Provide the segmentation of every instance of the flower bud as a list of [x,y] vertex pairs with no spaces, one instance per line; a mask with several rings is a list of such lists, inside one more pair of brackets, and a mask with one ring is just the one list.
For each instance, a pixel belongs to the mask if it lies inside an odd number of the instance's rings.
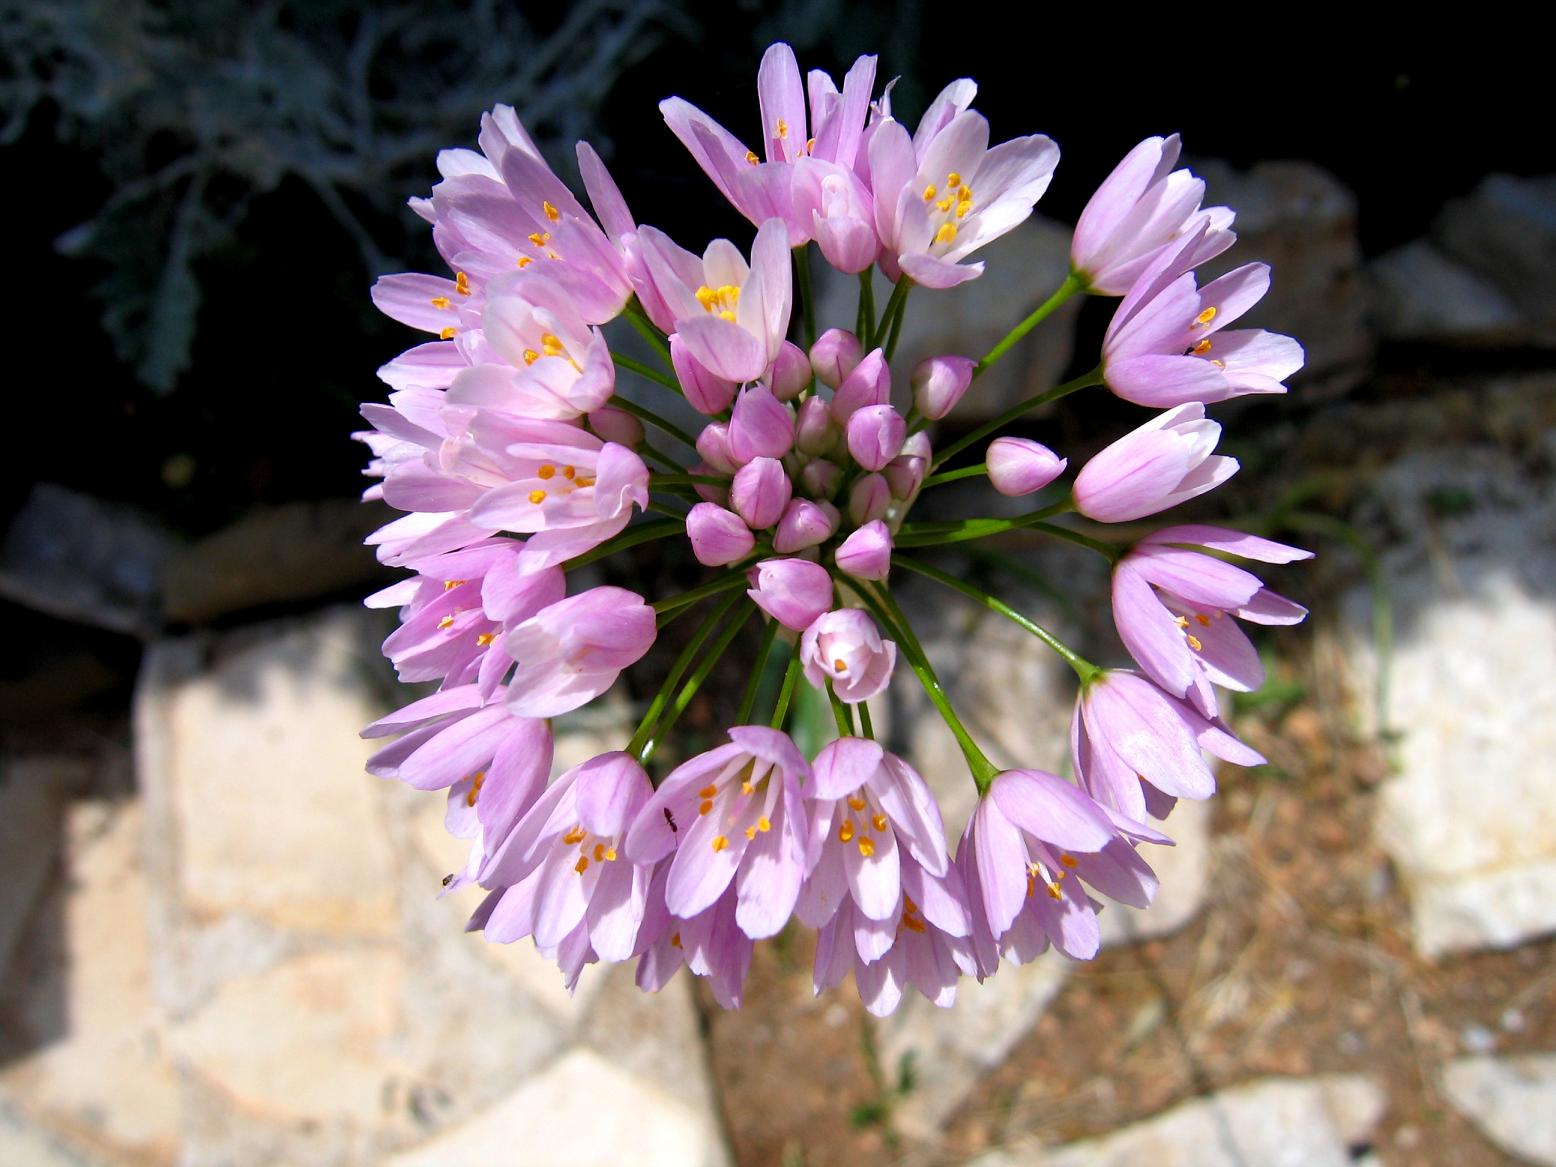
[[901,451],[901,455],[921,458],[927,463],[932,459],[932,447],[927,433],[921,430],[909,435],[904,442]]
[[943,355],[926,358],[916,366],[911,375],[914,403],[919,413],[928,418],[938,420],[950,413],[969,388],[976,362],[969,358],[955,355]]
[[762,379],[779,401],[788,402],[798,396],[811,382],[813,373],[810,362],[803,349],[788,341],[784,341],[774,362]]
[[896,659],[896,646],[892,641],[884,640],[870,615],[860,609],[846,608],[824,613],[805,629],[800,642],[800,657],[807,680],[817,689],[824,689],[830,680],[834,694],[845,703],[854,704],[879,694],[889,683]]
[[[728,486],[719,486],[706,483],[695,483],[693,488],[701,499],[722,507],[728,506],[729,492]],[[699,462],[690,468],[690,474],[701,476],[719,476],[724,473],[704,462]]]
[[804,491],[814,499],[829,499],[836,493],[841,481],[841,469],[833,462],[818,458],[806,464],[801,472],[800,481]]
[[772,526],[779,520],[792,495],[792,486],[781,462],[768,457],[757,457],[735,473],[730,490],[731,505],[752,529],[764,529]]
[[702,413],[712,415],[722,412],[733,400],[737,386],[735,382],[719,378],[703,366],[690,352],[677,334],[670,337],[671,360],[678,380],[687,400]]
[[778,400],[769,388],[759,384],[741,391],[735,402],[729,426],[729,448],[736,462],[742,465],[757,457],[782,458],[792,447],[794,439],[794,418],[789,408]]
[[750,570],[748,577],[753,586],[747,593],[753,601],[781,624],[795,632],[802,632],[832,605],[832,580],[824,567],[805,559],[765,559]]
[[756,542],[752,532],[740,516],[719,506],[705,502],[694,505],[686,516],[686,531],[696,559],[705,566],[724,566],[738,561],[750,553]]
[[891,536],[884,522],[874,520],[861,526],[850,534],[839,547],[835,556],[837,568],[856,578],[874,581],[884,580],[889,573],[892,544]]
[[812,456],[825,455],[834,448],[839,436],[839,428],[832,418],[827,403],[820,398],[813,396],[804,401],[799,410],[796,428],[796,444],[801,452]]
[[1235,458],[1211,455],[1220,435],[1220,425],[1206,418],[1203,404],[1194,401],[1167,411],[1099,452],[1077,475],[1072,493],[1079,512],[1099,522],[1127,521],[1154,514],[1213,489],[1237,471],[1239,465]]
[[880,473],[870,473],[856,480],[850,490],[848,505],[848,511],[851,521],[858,526],[883,518],[891,504],[892,496],[886,479]]
[[812,346],[810,352],[810,362],[815,376],[826,386],[835,390],[859,363],[862,355],[862,347],[857,336],[846,330],[834,328],[823,333]]
[[890,371],[882,352],[878,347],[864,357],[838,387],[830,406],[833,418],[840,425],[845,424],[852,413],[863,407],[888,404],[890,392]]
[[906,433],[906,421],[892,406],[883,404],[866,406],[855,411],[848,417],[845,433],[848,450],[858,464],[868,471],[880,471],[900,452]]
[[986,456],[987,472],[991,483],[998,492],[1009,497],[1018,497],[1036,492],[1049,484],[1063,472],[1068,460],[1060,458],[1047,447],[1035,441],[1013,437],[999,437],[989,444]]
[[643,425],[635,416],[614,406],[603,406],[594,410],[587,415],[588,427],[604,440],[633,448],[644,439]]
[[696,450],[715,473],[732,474],[742,465],[734,457],[730,447],[729,430],[725,423],[714,421],[705,426],[696,439]]
[[904,454],[893,459],[882,471],[894,499],[906,502],[915,498],[925,478],[927,463],[926,459]]
[[835,532],[840,522],[840,513],[835,506],[826,502],[817,503],[808,499],[792,499],[778,523],[773,540],[774,550],[785,555],[821,544]]

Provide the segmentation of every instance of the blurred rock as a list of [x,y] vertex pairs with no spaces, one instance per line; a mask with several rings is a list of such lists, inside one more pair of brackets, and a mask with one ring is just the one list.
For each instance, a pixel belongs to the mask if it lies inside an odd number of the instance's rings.
[[1262,162],[1247,171],[1237,171],[1224,161],[1208,160],[1193,165],[1207,182],[1206,205],[1224,204],[1236,210],[1237,245],[1205,267],[1201,281],[1256,260],[1272,265],[1272,290],[1236,327],[1263,327],[1295,337],[1307,351],[1306,365],[1297,378],[1309,392],[1342,393],[1359,383],[1369,372],[1376,346],[1368,322],[1370,307],[1367,285],[1362,276],[1355,196],[1330,173],[1307,161]]
[[21,1110],[0,1097],[0,1163],[13,1164],[19,1167],[107,1167],[105,1161],[65,1146],[59,1139],[30,1121]]
[[1384,1111],[1386,1099],[1381,1089],[1365,1077],[1336,1075],[1309,1079],[1269,1079],[1240,1086],[1204,1099],[1188,1102],[1157,1116],[1105,1136],[1045,1151],[1035,1149],[1027,1153],[1000,1151],[977,1159],[972,1167],[1149,1167],[1353,1167],[1357,1151],[1367,1144]]
[[158,595],[161,567],[176,545],[173,536],[152,518],[126,504],[108,502],[52,484],[36,485],[0,540],[0,596],[63,619],[138,636],[149,636],[158,626]]
[[1443,1088],[1454,1108],[1464,1115],[1497,1147],[1528,1162],[1556,1167],[1556,1054],[1539,1054],[1519,1057],[1469,1057],[1450,1063],[1443,1071]]
[[1397,249],[1377,259],[1369,268],[1376,295],[1379,332],[1385,340],[1471,346],[1493,346],[1532,342],[1535,338],[1521,311],[1496,286],[1444,254],[1423,239]]
[[64,803],[71,793],[82,790],[90,780],[90,768],[85,762],[69,757],[27,756],[0,759],[0,856],[4,856],[5,878],[0,881],[0,972],[9,967],[18,940],[52,872],[60,847],[59,835]]
[[1471,194],[1447,204],[1432,230],[1433,239],[1445,254],[1499,288],[1543,337],[1546,344],[1556,343],[1556,175],[1526,179],[1499,173],[1485,178]]
[[391,574],[377,563],[371,548],[363,546],[363,539],[394,516],[386,507],[347,499],[300,502],[258,509],[229,526],[173,553],[164,565],[163,612],[168,621],[178,624],[199,624],[246,609],[318,598],[391,582]]
[[1378,691],[1379,670],[1387,667],[1388,709],[1369,708],[1371,722],[1398,734],[1397,773],[1381,789],[1378,830],[1410,897],[1417,949],[1428,956],[1479,948],[1509,948],[1556,929],[1556,801],[1550,797],[1551,758],[1556,755],[1556,675],[1549,665],[1556,655],[1556,493],[1496,447],[1468,445],[1407,453],[1370,484],[1376,513],[1364,518],[1372,528],[1391,531],[1400,541],[1383,554],[1396,635],[1390,660],[1380,661],[1371,635],[1371,590],[1360,585],[1346,595],[1343,657],[1354,663],[1356,695],[1369,703]]
[[[933,355],[954,354],[980,357],[1061,285],[1069,273],[1070,228],[1036,216],[973,256],[986,263],[984,275],[950,290],[916,289],[909,298],[893,366],[894,402],[905,408],[911,397],[907,378],[918,361]],[[969,427],[988,420],[1023,399],[1050,389],[1061,381],[1073,355],[1075,323],[1083,297],[1077,296],[1068,301],[973,385],[953,414],[959,426]],[[817,309],[818,329],[855,326],[858,280],[829,272]],[[893,287],[877,276],[874,287],[876,312],[884,311]]]

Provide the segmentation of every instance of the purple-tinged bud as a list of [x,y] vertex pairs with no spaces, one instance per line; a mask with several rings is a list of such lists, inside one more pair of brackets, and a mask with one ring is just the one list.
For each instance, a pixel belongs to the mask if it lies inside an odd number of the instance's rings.
[[833,418],[842,426],[856,410],[869,406],[888,404],[890,395],[890,371],[881,349],[877,348],[866,355],[838,387],[830,406]]
[[773,458],[757,457],[735,473],[730,490],[731,505],[753,530],[766,529],[778,522],[791,498],[792,486],[781,462]]
[[778,524],[773,541],[774,550],[783,554],[789,554],[820,544],[836,532],[841,516],[836,507],[826,502],[817,503],[807,499],[792,499],[788,505]]
[[743,464],[736,460],[731,450],[728,426],[722,422],[712,422],[705,426],[696,439],[696,450],[715,473],[732,474]]
[[834,694],[845,703],[854,704],[878,695],[889,684],[896,658],[896,646],[892,641],[884,640],[870,615],[859,609],[845,608],[824,613],[805,629],[800,642],[800,657],[807,680],[817,689],[824,689],[829,680]]
[[925,359],[916,366],[911,375],[914,403],[919,413],[930,419],[938,420],[950,413],[969,388],[976,362],[966,356],[942,355]]
[[[728,505],[729,491],[728,486],[717,486],[705,483],[694,483],[694,491],[705,501],[724,507]],[[690,468],[690,474],[701,476],[722,476],[722,472],[704,462],[699,462]]]
[[1190,402],[1167,411],[1100,451],[1078,472],[1072,493],[1079,512],[1099,522],[1124,522],[1154,514],[1213,489],[1235,473],[1239,466],[1235,458],[1211,455],[1220,435],[1220,425],[1207,419],[1202,403]]
[[837,567],[842,571],[856,578],[878,582],[887,578],[893,545],[890,533],[883,522],[875,520],[861,526],[849,535],[838,548],[835,556]]
[[643,424],[633,415],[613,406],[603,406],[587,414],[588,427],[604,440],[634,449],[644,438]]
[[810,351],[810,362],[815,376],[826,386],[835,390],[854,370],[861,360],[863,350],[858,337],[853,333],[846,330],[834,328],[826,331],[813,344]]
[[932,447],[927,433],[921,430],[909,435],[903,444],[901,455],[921,458],[927,463],[932,459]]
[[728,407],[735,397],[736,383],[718,377],[704,367],[688,350],[677,334],[670,336],[671,360],[678,380],[688,401],[701,412],[708,415],[718,414]]
[[1059,457],[1047,447],[1033,440],[1013,437],[1000,437],[991,442],[986,453],[987,474],[992,484],[999,493],[1011,497],[1019,497],[1036,492],[1054,481],[1066,468],[1067,460]]
[[802,453],[812,456],[824,455],[834,449],[840,435],[839,427],[833,420],[827,404],[821,398],[813,396],[804,401],[799,410],[796,428],[796,445]]
[[840,467],[827,459],[815,459],[805,465],[801,472],[800,481],[805,492],[813,498],[822,499],[829,499],[834,496],[841,482],[842,473]]
[[784,341],[773,364],[762,378],[763,383],[768,385],[777,399],[785,402],[793,400],[811,383],[813,372],[810,361],[803,350],[789,341]]
[[750,529],[739,515],[713,504],[704,502],[693,506],[686,516],[686,531],[696,559],[706,566],[724,566],[738,561],[748,555],[754,547],[755,539]]
[[826,569],[808,559],[766,559],[751,569],[748,578],[752,585],[747,594],[761,608],[784,626],[796,632],[802,632],[832,605],[832,581]]
[[856,480],[850,490],[848,505],[848,511],[851,521],[858,526],[883,518],[893,501],[887,480],[880,473],[870,473]]
[[770,389],[762,385],[755,385],[740,392],[735,402],[729,426],[729,447],[734,459],[742,465],[757,457],[782,458],[792,448],[794,439],[794,418],[790,409],[776,398]]
[[868,471],[879,471],[898,455],[906,435],[906,420],[888,404],[864,406],[852,413],[846,422],[846,438],[848,450],[858,464]]
[[900,455],[889,463],[882,472],[894,498],[900,501],[909,501],[916,497],[923,483],[928,463],[925,459],[908,455]]

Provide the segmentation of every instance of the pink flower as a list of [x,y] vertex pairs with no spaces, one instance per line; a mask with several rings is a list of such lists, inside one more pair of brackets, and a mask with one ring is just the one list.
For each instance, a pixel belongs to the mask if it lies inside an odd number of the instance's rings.
[[715,1000],[725,1009],[737,1009],[741,1006],[744,981],[749,970],[754,944],[737,923],[738,899],[735,886],[729,886],[711,907],[687,919],[673,915],[664,902],[670,861],[661,861],[656,868],[639,943],[642,950],[635,983],[645,992],[659,992],[683,964],[693,974],[707,979]]
[[890,371],[881,348],[875,348],[851,369],[838,386],[830,404],[831,416],[839,426],[845,426],[854,412],[865,407],[887,405],[890,397]]
[[1178,135],[1148,138],[1129,152],[1093,195],[1077,222],[1071,250],[1071,269],[1085,280],[1086,290],[1102,295],[1123,295],[1161,252],[1192,232],[1195,225],[1204,220],[1208,229],[1199,234],[1186,262],[1195,267],[1229,248],[1236,238],[1230,228],[1234,214],[1223,206],[1201,211],[1205,183],[1185,169],[1173,170],[1181,148]]
[[855,333],[839,328],[825,330],[810,349],[810,361],[816,376],[825,386],[836,390],[853,371],[863,356],[862,346]]
[[1188,696],[1205,716],[1214,717],[1218,709],[1212,684],[1237,691],[1252,692],[1263,683],[1263,669],[1255,648],[1229,615],[1261,624],[1296,624],[1306,616],[1306,609],[1270,591],[1253,574],[1205,553],[1206,548],[1274,564],[1310,558],[1312,553],[1257,537],[1215,527],[1193,525],[1167,528],[1148,537],[1115,566],[1112,587],[1114,623],[1125,646],[1151,679],[1174,696]]
[[665,904],[671,914],[688,920],[710,909],[733,883],[736,894],[735,921],[748,938],[758,939],[777,934],[792,913],[807,868],[805,842],[808,826],[799,783],[810,778],[810,768],[786,734],[765,727],[743,726],[730,729],[731,743],[688,760],[669,774],[636,818],[627,836],[627,855],[636,863],[653,864],[672,854],[665,889]]
[[694,505],[686,516],[686,532],[697,561],[707,566],[725,566],[745,558],[753,549],[755,541],[750,528],[740,516],[711,503],[705,502]]
[[733,477],[730,489],[731,506],[752,529],[761,530],[774,526],[782,516],[792,496],[792,484],[781,462],[771,457],[756,457],[739,469]]
[[870,615],[858,609],[846,608],[823,613],[802,634],[799,650],[806,678],[815,688],[825,690],[829,681],[838,698],[849,705],[877,696],[889,684],[896,660],[896,644],[883,639]]
[[1188,403],[1167,411],[1102,450],[1085,465],[1076,477],[1072,492],[1079,512],[1099,522],[1122,522],[1154,514],[1213,489],[1238,470],[1235,458],[1211,455],[1220,434],[1220,425],[1206,418],[1203,404]]
[[1046,446],[1029,439],[1010,437],[999,437],[989,444],[986,461],[989,479],[997,491],[1009,497],[1020,497],[1040,490],[1062,474],[1067,465],[1067,459],[1060,458]]
[[845,438],[848,449],[856,462],[867,471],[880,471],[900,453],[907,430],[906,421],[892,406],[883,404],[862,407],[850,414],[845,427]]
[[835,559],[838,569],[856,578],[874,581],[884,580],[889,575],[892,546],[891,534],[883,522],[875,520],[863,525],[851,533],[837,549]]
[[506,698],[510,710],[519,716],[550,717],[578,708],[611,687],[621,671],[641,658],[656,639],[655,613],[637,593],[614,587],[598,587],[549,605],[517,626],[505,639],[505,648],[519,664]]
[[738,465],[743,465],[758,457],[783,458],[794,444],[795,421],[793,412],[775,397],[769,388],[759,384],[741,391],[735,401],[728,429],[730,454]]
[[838,528],[841,518],[840,511],[829,502],[798,498],[788,503],[774,533],[773,549],[783,555],[789,555],[820,544],[832,536]]
[[764,376],[764,381],[778,401],[792,401],[811,384],[813,372],[808,356],[802,348],[786,340],[782,345],[773,364]]
[[832,604],[832,582],[826,569],[815,563],[802,559],[779,558],[761,561],[749,572],[753,587],[746,592],[756,604],[781,624],[795,632],[802,632]]
[[938,420],[946,417],[965,394],[971,383],[976,362],[967,357],[952,355],[941,355],[927,358],[917,364],[911,375],[914,405],[923,416],[932,420]]

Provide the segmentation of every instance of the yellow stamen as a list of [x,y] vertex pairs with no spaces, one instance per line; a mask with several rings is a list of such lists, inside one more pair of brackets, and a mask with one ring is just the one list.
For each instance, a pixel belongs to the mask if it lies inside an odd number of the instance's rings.
[[742,795],[747,796],[754,794],[755,788],[749,780],[743,780],[741,788]]
[[923,199],[926,203],[934,200],[937,194],[937,189],[933,184],[925,187],[923,194]]
[[559,213],[556,207],[548,201],[543,201],[542,206],[542,210],[549,221],[556,222],[559,220]]
[[842,658],[835,658],[833,665],[836,672],[841,673],[847,670],[847,662]]
[[537,470],[537,477],[543,480],[550,480],[556,473],[556,466],[549,464],[542,464]]
[[467,807],[473,807],[476,802],[485,777],[485,771],[477,771],[472,777],[472,784],[471,789],[467,792],[466,801]]
[[711,813],[714,805],[712,800],[705,800],[700,803],[698,812],[701,817]]
[[707,799],[714,797],[718,791],[716,784],[709,784],[703,788],[698,792],[699,798]]
[[1195,325],[1203,327],[1212,322],[1216,316],[1218,309],[1214,306],[1210,306],[1203,310],[1195,319]]
[[838,837],[840,842],[847,843],[853,840],[856,832],[854,822],[850,819],[846,819],[840,826]]
[[595,862],[603,862],[605,851],[605,845],[602,843],[596,843],[592,852],[592,857]]
[[587,834],[580,825],[576,825],[564,835],[561,841],[567,846],[572,846],[578,844],[586,838]]
[[875,845],[872,839],[868,835],[862,836],[858,839],[858,848],[860,853],[863,857],[868,858],[872,856],[875,849]]
[[946,184],[948,188],[957,188],[961,183],[961,177],[958,172],[950,172],[947,177]]
[[575,864],[574,869],[580,875],[584,873],[589,865],[589,859],[581,855]]
[[816,139],[812,137],[807,140],[805,147],[806,153],[813,153]]
[[1065,853],[1060,855],[1060,863],[1065,867],[1074,869],[1077,865],[1077,860],[1071,855]]
[[759,818],[756,826],[756,830],[761,833],[766,833],[771,831],[771,823],[769,818],[764,815]]
[[678,931],[673,933],[670,939],[670,946],[679,949],[682,947],[681,935]]
[[591,486],[595,484],[595,479],[592,477],[580,476],[573,480],[576,487],[582,488]]
[[875,828],[879,832],[883,832],[887,829],[888,823],[887,817],[881,813],[877,813],[872,816],[872,822]]
[[1062,893],[1057,882],[1047,884],[1047,890],[1050,898],[1056,901],[1062,899]]
[[468,581],[461,579],[452,579],[450,580],[445,580],[443,584],[445,591],[461,586]]
[[576,467],[569,465],[565,465],[562,472],[565,479],[571,480],[575,478],[576,472]]
[[748,150],[745,156],[747,162],[751,165],[759,165],[759,157],[752,151]]
[[456,273],[456,291],[459,295],[466,296],[471,295],[471,290],[467,273],[461,271]]
[[1211,618],[1207,615],[1203,613],[1197,613],[1194,620],[1203,627],[1208,627],[1211,623]]
[[485,647],[491,644],[495,639],[495,633],[489,632],[483,632],[477,636],[476,641],[479,647]]
[[1215,366],[1223,369],[1226,367],[1225,362],[1218,358],[1212,358],[1210,362]]
[[531,504],[538,505],[543,502],[547,495],[545,490],[537,489],[530,492],[528,496],[528,500]]
[[956,238],[957,232],[956,226],[950,222],[946,222],[937,230],[934,240],[937,243],[949,244]]
[[724,851],[729,846],[728,839],[723,835],[719,835],[714,838],[712,842],[712,849],[715,853]]
[[527,238],[537,247],[542,247],[550,240],[551,236],[550,232],[538,233],[531,233]]
[[1186,639],[1190,647],[1195,651],[1201,651],[1203,646],[1201,641],[1192,634],[1186,634]]
[[439,331],[439,336],[441,340],[448,340],[457,335],[458,329],[452,326],[448,326]]
[[520,255],[516,261],[518,268],[522,269],[533,263],[533,257],[525,255]]
[[947,196],[935,204],[937,210],[943,213],[948,213],[952,208],[955,201],[952,196]]
[[1192,355],[1203,355],[1213,349],[1211,338],[1207,337],[1198,342],[1190,351]]
[[532,365],[539,359],[540,354],[534,350],[526,348],[522,355],[526,365]]
[[565,347],[557,336],[550,333],[544,333],[541,338],[544,354],[548,356],[556,356],[565,353]]
[[926,926],[923,921],[915,917],[905,913],[901,921],[901,926],[906,928],[913,932],[921,934],[926,931]]
[[613,847],[607,846],[604,852],[604,860],[608,862],[617,860],[617,850]]
[[447,310],[451,308],[452,302],[448,297],[440,296],[431,299],[430,303],[436,308],[440,310]]
[[447,615],[439,621],[437,627],[441,630],[445,630],[454,624],[454,619],[453,615]]
[[1181,629],[1187,628],[1189,622],[1187,617],[1181,616],[1175,617],[1175,624]]
[[781,140],[786,140],[788,135],[789,129],[788,124],[785,119],[779,118],[776,123],[775,128],[776,136]]
[[856,796],[850,796],[847,801],[850,808],[856,812],[864,810],[867,804],[863,798]]

